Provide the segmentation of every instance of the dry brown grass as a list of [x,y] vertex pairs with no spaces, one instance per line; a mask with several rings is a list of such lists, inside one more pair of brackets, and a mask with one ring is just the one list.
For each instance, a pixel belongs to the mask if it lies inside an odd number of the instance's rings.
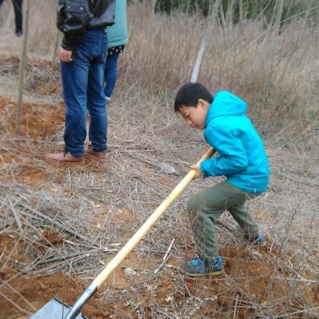
[[[281,35],[275,39],[262,28],[261,23],[248,21],[240,25],[235,26],[230,30],[198,16],[190,17],[181,13],[176,13],[172,16],[152,14],[151,7],[137,1],[128,8],[129,40],[126,51],[120,59],[120,77],[118,87],[128,94],[131,90],[165,96],[165,103],[171,104],[173,94],[182,83],[189,80],[205,29],[209,28],[208,43],[197,80],[211,88],[212,92],[224,89],[231,90],[246,99],[250,106],[249,111],[254,121],[270,134],[278,133],[284,125],[289,132],[299,132],[299,126],[306,128],[312,120],[318,122],[318,102],[316,93],[318,88],[317,55],[319,43],[319,35],[317,30],[302,19],[294,21],[283,28]],[[55,1],[47,1],[31,0],[28,54],[52,61],[56,47],[58,34],[55,24]],[[22,40],[14,38],[13,11],[8,0],[1,9],[0,31],[1,39],[0,49],[4,52],[20,54]],[[306,136],[307,140],[315,133],[312,129],[310,134]]]

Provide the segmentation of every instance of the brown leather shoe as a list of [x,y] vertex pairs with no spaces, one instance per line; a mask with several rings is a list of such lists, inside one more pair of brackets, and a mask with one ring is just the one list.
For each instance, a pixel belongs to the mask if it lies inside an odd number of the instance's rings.
[[60,152],[62,153],[52,154],[46,154],[45,157],[48,160],[60,163],[75,164],[83,164],[85,163],[85,159],[82,155],[82,157],[74,157],[71,153],[67,152]]
[[100,162],[106,162],[106,151],[94,151],[94,150],[90,145],[89,147],[85,153],[87,155],[93,159]]

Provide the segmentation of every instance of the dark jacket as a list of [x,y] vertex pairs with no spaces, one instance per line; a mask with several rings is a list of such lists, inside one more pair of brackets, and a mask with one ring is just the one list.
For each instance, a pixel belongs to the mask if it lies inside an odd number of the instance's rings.
[[105,28],[114,24],[114,18],[115,4],[116,0],[59,0],[57,7],[57,26],[59,30],[63,32],[64,36],[62,42],[62,47],[67,50],[74,51],[80,43],[86,30],[88,29]]

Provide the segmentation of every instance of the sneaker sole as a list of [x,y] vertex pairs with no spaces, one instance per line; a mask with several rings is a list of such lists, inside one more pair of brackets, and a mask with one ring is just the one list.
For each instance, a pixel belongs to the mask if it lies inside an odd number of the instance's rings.
[[225,270],[217,271],[216,272],[201,274],[203,273],[191,273],[185,272],[182,268],[178,267],[177,269],[183,274],[186,276],[191,277],[200,277],[213,276],[217,276],[221,275],[224,271]]
[[253,244],[257,247],[265,247],[267,244],[267,242],[265,241],[261,243],[257,242]]

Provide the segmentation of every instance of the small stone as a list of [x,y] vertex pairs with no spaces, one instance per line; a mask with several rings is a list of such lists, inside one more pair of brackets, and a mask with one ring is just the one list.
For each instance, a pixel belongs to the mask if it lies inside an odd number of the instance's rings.
[[124,270],[125,276],[130,277],[134,277],[138,274],[137,273],[134,269],[130,268],[127,268]]
[[178,173],[175,169],[175,168],[168,164],[163,162],[160,167],[161,171],[162,172],[166,174],[174,174],[178,175]]

